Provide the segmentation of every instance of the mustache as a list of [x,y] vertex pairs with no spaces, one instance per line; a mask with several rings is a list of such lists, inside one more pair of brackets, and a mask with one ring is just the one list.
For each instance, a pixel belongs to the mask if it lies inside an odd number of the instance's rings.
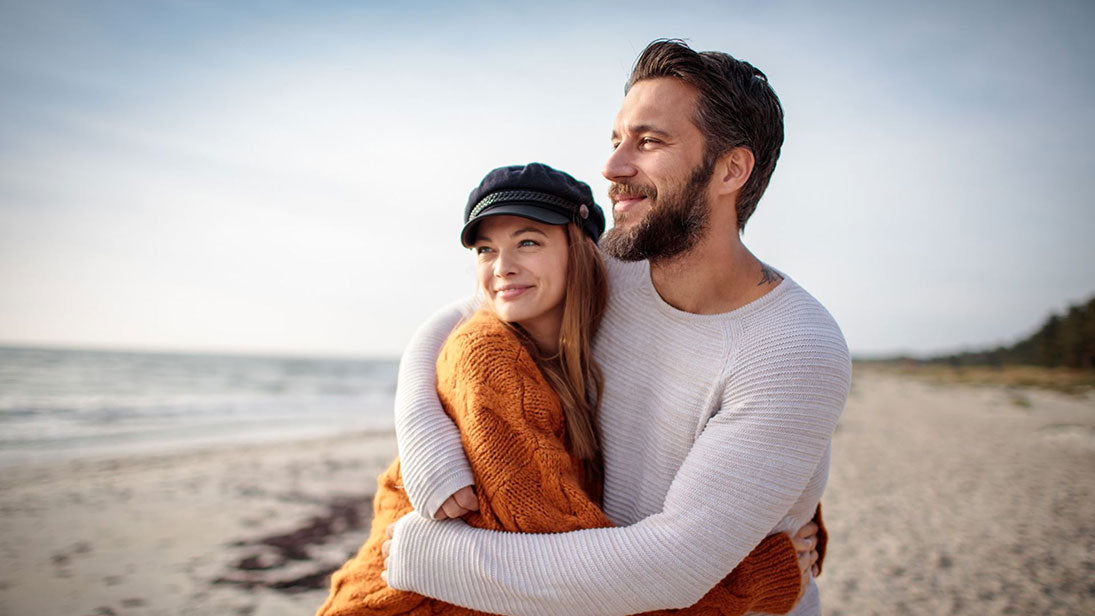
[[656,198],[657,192],[654,187],[641,184],[629,183],[614,183],[609,187],[608,195],[611,201],[616,201],[618,197],[625,195],[636,195],[648,198],[652,200]]

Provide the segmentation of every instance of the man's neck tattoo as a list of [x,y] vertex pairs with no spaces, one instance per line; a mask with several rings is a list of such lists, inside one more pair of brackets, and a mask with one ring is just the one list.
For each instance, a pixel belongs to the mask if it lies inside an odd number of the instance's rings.
[[762,286],[771,283],[777,283],[783,280],[783,276],[781,275],[772,268],[762,263],[762,277],[757,286]]

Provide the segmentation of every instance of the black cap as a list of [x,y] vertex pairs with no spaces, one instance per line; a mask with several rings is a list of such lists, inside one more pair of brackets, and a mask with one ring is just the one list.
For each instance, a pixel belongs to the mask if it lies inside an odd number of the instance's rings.
[[548,224],[562,225],[573,221],[596,242],[605,229],[605,218],[602,209],[595,203],[589,186],[566,173],[540,163],[530,163],[497,168],[487,174],[479,185],[470,193],[464,215],[465,224],[461,233],[462,244],[467,248],[474,243],[477,225],[484,218],[496,215],[516,215]]

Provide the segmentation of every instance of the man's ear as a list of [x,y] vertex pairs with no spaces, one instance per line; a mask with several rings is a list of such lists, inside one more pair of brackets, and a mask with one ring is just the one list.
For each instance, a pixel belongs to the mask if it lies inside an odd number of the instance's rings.
[[732,149],[720,157],[716,164],[714,176],[717,181],[716,189],[718,194],[723,195],[738,193],[752,174],[755,163],[755,159],[752,151],[748,148],[739,146]]

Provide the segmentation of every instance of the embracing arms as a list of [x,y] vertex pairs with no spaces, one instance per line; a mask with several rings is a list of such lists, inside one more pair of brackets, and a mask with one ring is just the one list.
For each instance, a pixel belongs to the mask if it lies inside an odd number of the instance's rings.
[[[389,572],[392,585],[482,610],[514,614],[553,614],[632,613],[694,604],[766,537],[795,502],[821,462],[846,395],[846,381],[833,388],[812,389],[812,379],[804,379],[801,362],[777,363],[762,395],[750,391],[722,402],[724,410],[711,419],[692,447],[667,494],[662,511],[626,528],[586,530],[554,535],[527,535],[481,531],[457,521],[440,523],[409,515],[397,525]],[[440,421],[421,433],[431,435],[430,445],[438,446],[437,430],[456,430],[439,408]],[[822,361],[815,369],[846,377],[847,366],[838,358],[831,366]],[[447,497],[443,488],[432,487],[437,505]],[[413,501],[418,487],[406,485]],[[433,393],[426,399],[439,406]]]

